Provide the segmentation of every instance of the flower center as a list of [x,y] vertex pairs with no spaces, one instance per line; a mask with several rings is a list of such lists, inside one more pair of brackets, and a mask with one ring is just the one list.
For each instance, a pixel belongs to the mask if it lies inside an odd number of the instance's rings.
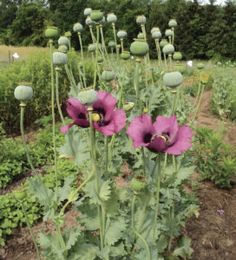
[[151,133],[148,133],[144,135],[144,143],[150,143],[152,139],[152,137],[153,137]]
[[79,113],[78,115],[78,119],[86,119],[86,115],[83,113]]

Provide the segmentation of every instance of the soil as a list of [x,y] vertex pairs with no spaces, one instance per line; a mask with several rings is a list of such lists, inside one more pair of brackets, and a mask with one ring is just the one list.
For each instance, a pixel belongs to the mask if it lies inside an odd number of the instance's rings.
[[[219,189],[213,184],[209,182],[200,182],[197,193],[200,203],[200,216],[189,220],[184,231],[192,240],[192,246],[194,250],[192,258],[194,260],[236,260],[236,187],[230,190]],[[35,260],[36,258],[34,247],[27,228],[18,228],[8,241],[6,246],[4,249],[0,249],[0,260]],[[215,130],[224,130],[224,137],[225,141],[231,143],[236,149],[236,140],[235,135],[236,129],[236,125],[226,121],[222,123],[222,121],[215,116],[211,114],[210,109],[211,91],[206,91],[203,97],[200,110],[197,117],[197,126],[208,127]],[[53,232],[53,226],[49,223],[39,223],[33,227],[33,232],[36,236],[40,231]],[[69,211],[66,216],[65,224],[72,227],[76,222],[77,213],[73,211]],[[116,181],[122,184],[124,183],[119,180]]]

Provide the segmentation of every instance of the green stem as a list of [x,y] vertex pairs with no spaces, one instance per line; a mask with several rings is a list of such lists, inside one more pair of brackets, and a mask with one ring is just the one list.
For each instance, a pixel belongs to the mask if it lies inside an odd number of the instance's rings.
[[116,49],[117,59],[119,56],[119,54],[117,46],[117,39],[116,30],[115,23],[112,23],[113,33],[115,43],[116,47]]
[[52,140],[53,144],[54,160],[54,165],[56,184],[56,188],[57,190],[58,182],[57,165],[57,161],[56,144],[56,127],[55,110],[55,95],[54,78],[54,71],[52,58],[53,52],[53,47],[52,43],[53,43],[50,39],[50,47],[51,65],[51,104],[52,122]]
[[98,63],[97,65],[98,59],[99,43],[99,37],[100,39],[99,34],[100,36],[99,29],[99,25],[96,25],[97,38],[96,39],[96,45],[95,60],[95,65],[94,76],[94,80],[93,87],[95,90],[96,84],[97,75],[98,69]]
[[92,26],[90,25],[89,27],[92,40],[93,43],[97,42],[96,41],[96,39],[93,32]]
[[[91,153],[91,157],[93,165],[93,171],[95,175],[96,181],[96,191],[98,196],[99,196],[100,188],[100,175],[98,171],[97,172],[96,159],[96,154],[95,137],[93,125],[92,116],[92,111],[93,111],[92,107],[89,107],[88,110],[89,114],[90,130],[90,141]],[[103,218],[102,214],[103,214],[101,206],[98,203],[97,208],[98,206],[98,212],[100,227],[100,246],[102,251],[104,247],[104,241],[103,230],[104,232],[103,223]]]
[[[56,231],[60,241],[61,246],[64,250],[63,256],[65,254],[66,257],[67,255],[67,251],[65,242],[61,231],[60,225],[57,223],[55,223]],[[66,259],[66,258],[67,257],[63,258]]]
[[[26,104],[22,102],[20,105],[20,127],[22,139],[26,155],[27,159],[28,162],[30,166],[33,173],[35,172],[35,169],[33,165],[31,160],[27,143],[25,138],[24,127],[24,113]],[[23,203],[21,203],[21,207],[24,215],[25,217],[26,224],[29,230],[30,234],[31,237],[34,244],[37,256],[37,259],[40,259],[40,255],[37,243],[36,244],[36,240],[33,234],[32,229],[28,220],[27,214]],[[17,200],[16,196],[15,199]]]
[[67,64],[65,64],[65,67],[64,65],[66,73],[69,80],[70,84],[75,92],[76,94],[78,91],[76,83],[72,77],[71,72]]
[[132,200],[131,207],[131,225],[134,233],[143,243],[146,251],[147,257],[146,259],[148,260],[152,260],[150,249],[147,242],[146,241],[141,234],[139,234],[135,228],[134,217],[135,205],[136,195],[134,195]]
[[108,137],[106,136],[104,137],[105,141],[104,144],[105,142],[105,172],[107,175],[108,171],[108,164],[109,166],[108,157],[108,149],[109,151],[108,143],[109,145],[108,141]]
[[138,109],[142,110],[141,109],[140,100],[139,85],[139,66],[140,60],[138,59],[136,59],[136,63],[134,75],[134,87],[136,95],[136,98]]
[[171,115],[173,115],[174,114],[176,110],[177,96],[177,90],[173,90],[172,93],[173,98],[172,99],[172,104]]
[[65,122],[63,114],[61,108],[59,96],[59,74],[60,68],[58,67],[55,68],[56,82],[56,101],[58,110],[61,120],[63,124],[64,126],[65,124]]
[[79,42],[80,44],[81,56],[83,67],[83,80],[84,84],[83,84],[85,88],[87,86],[86,81],[86,72],[85,67],[84,56],[83,47],[82,38],[80,33],[78,33]]
[[146,160],[144,148],[142,146],[141,150],[142,156],[143,166],[144,174],[146,177]]
[[24,113],[26,104],[22,102],[21,101],[20,108],[20,128],[21,132],[22,140],[24,147],[28,163],[29,163],[31,170],[34,174],[35,170],[35,169],[32,162],[29,152],[28,146],[25,138],[24,129]]

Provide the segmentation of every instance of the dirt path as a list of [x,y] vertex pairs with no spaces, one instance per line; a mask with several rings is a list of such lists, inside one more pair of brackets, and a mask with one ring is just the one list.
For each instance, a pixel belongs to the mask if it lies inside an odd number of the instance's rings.
[[[231,190],[218,189],[215,185],[209,182],[201,182],[197,192],[200,202],[200,215],[198,219],[191,219],[188,223],[186,228],[187,234],[192,240],[192,246],[194,251],[192,260],[236,260],[236,186]],[[236,125],[229,122],[223,122],[215,116],[211,114],[210,110],[211,90],[204,93],[200,111],[197,118],[198,126],[210,128],[217,131],[223,130],[225,132],[224,137],[225,141],[231,144],[236,148],[236,140],[235,136],[236,130]]]

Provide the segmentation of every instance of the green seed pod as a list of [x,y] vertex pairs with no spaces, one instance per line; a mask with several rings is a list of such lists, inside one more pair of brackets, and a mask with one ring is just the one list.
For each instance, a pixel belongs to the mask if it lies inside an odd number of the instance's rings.
[[123,30],[119,30],[117,33],[117,37],[120,39],[123,39],[127,37],[127,32]]
[[115,48],[116,47],[116,43],[113,41],[109,41],[108,46],[111,48]]
[[110,70],[105,70],[102,72],[101,79],[104,81],[109,82],[115,79],[116,76],[115,75],[114,71]]
[[143,33],[139,33],[137,36],[138,39],[144,39],[144,34]]
[[68,51],[68,47],[65,45],[60,45],[58,48],[58,52],[67,53]]
[[162,52],[163,50],[163,53],[167,55],[172,54],[173,54],[175,50],[173,45],[172,44],[168,44],[164,46]]
[[72,35],[70,31],[68,31],[64,33],[64,36],[70,38]]
[[123,60],[127,60],[130,59],[130,55],[131,56],[129,51],[123,51],[120,56]]
[[149,51],[149,46],[147,42],[146,41],[136,40],[131,44],[130,49],[130,50],[133,55],[142,57],[146,55]]
[[160,29],[159,27],[153,27],[151,30],[151,34],[156,31],[158,31],[159,33]]
[[109,13],[107,16],[107,22],[110,23],[115,23],[117,20],[117,16],[113,13]]
[[182,53],[180,52],[175,52],[173,56],[173,59],[176,60],[182,60]]
[[80,34],[83,30],[83,25],[82,24],[78,22],[79,23],[75,23],[73,27],[73,31],[77,33],[80,32]]
[[160,42],[160,47],[162,48],[169,43],[168,42],[166,39],[162,39]]
[[93,44],[89,44],[88,47],[88,51],[90,52],[94,52],[96,49],[96,45],[94,42]]
[[89,17],[91,16],[88,16],[85,21],[86,25],[91,26],[95,24],[95,22]]
[[164,85],[171,88],[174,88],[180,85],[183,81],[183,77],[181,73],[177,71],[175,72],[169,72],[164,74],[163,79]]
[[85,8],[84,11],[84,16],[89,16],[91,14],[92,10],[91,8]]
[[138,17],[137,15],[136,22],[137,24],[141,25],[145,25],[146,23],[146,17],[143,15],[139,15]]
[[32,99],[33,95],[33,91],[32,87],[28,86],[20,85],[21,86],[17,86],[14,91],[14,95],[17,100],[22,101],[27,101],[31,99]]
[[135,104],[132,102],[127,102],[123,107],[123,109],[127,112],[131,111],[133,108]]
[[103,18],[103,12],[102,12],[99,10],[92,10],[91,14],[90,15],[91,20],[95,22],[100,22]]
[[70,46],[70,42],[68,38],[65,36],[61,36],[58,40],[58,45],[66,45],[68,48]]
[[204,68],[204,64],[202,63],[198,63],[197,66],[198,69],[200,70]]
[[57,66],[62,65],[68,64],[67,63],[68,59],[67,54],[66,54],[62,52],[57,51],[53,53],[53,64]]
[[130,186],[133,191],[138,192],[142,191],[146,186],[147,184],[144,178],[145,177],[140,176],[142,177],[132,178],[132,179],[130,183]]
[[165,32],[165,36],[168,37],[172,36],[171,37],[173,36],[173,31],[171,29],[167,29]]
[[152,34],[152,38],[155,39],[159,39],[163,36],[162,35],[160,31],[153,31]]
[[86,89],[84,90],[79,92],[78,96],[77,97],[81,103],[81,104],[86,105],[92,105],[97,99],[97,92],[93,89]]
[[169,27],[173,28],[177,27],[177,21],[175,19],[171,19],[168,24]]
[[53,26],[48,26],[45,31],[45,37],[47,38],[54,39],[52,38],[57,38],[59,33],[58,28]]

